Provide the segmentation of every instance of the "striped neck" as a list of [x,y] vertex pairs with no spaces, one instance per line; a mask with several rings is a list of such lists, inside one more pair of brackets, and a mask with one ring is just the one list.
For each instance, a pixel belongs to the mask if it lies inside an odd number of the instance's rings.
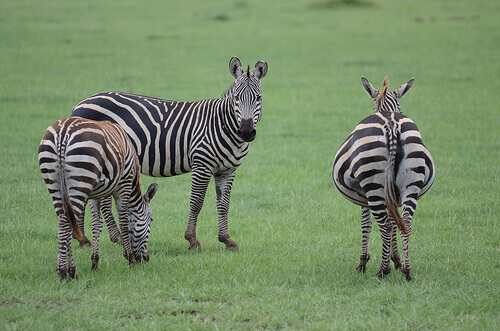
[[249,144],[240,138],[237,133],[238,127],[237,120],[233,104],[232,94],[228,94],[229,90],[228,90],[223,97],[220,104],[221,118],[222,129],[226,135],[230,138],[234,146],[241,147]]

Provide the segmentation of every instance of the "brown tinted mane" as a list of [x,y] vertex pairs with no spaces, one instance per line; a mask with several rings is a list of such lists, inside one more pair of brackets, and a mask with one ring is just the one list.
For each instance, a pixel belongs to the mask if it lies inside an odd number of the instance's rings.
[[385,76],[384,80],[384,84],[382,90],[381,90],[379,95],[376,100],[376,105],[378,109],[382,109],[381,108],[385,100],[385,97],[388,89],[389,83],[387,79],[387,76]]

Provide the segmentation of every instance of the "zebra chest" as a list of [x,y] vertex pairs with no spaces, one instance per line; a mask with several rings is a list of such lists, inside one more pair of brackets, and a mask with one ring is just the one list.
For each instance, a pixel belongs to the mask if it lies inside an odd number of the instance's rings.
[[192,168],[200,166],[210,169],[212,173],[216,173],[236,169],[243,163],[244,159],[248,152],[248,143],[243,144],[243,146],[235,146],[231,144],[211,141],[213,140],[206,139],[195,145],[190,152],[190,163]]

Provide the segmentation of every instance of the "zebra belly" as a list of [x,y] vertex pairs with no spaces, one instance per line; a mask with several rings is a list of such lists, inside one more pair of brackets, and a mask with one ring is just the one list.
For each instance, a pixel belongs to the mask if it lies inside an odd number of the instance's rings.
[[90,195],[89,196],[90,199],[98,199],[107,197],[111,195],[115,190],[119,181],[116,180],[112,182],[108,179],[107,178],[105,179],[100,181],[93,189]]

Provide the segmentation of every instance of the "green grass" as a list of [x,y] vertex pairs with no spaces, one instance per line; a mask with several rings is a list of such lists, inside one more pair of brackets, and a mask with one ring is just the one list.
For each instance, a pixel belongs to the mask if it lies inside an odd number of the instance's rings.
[[[499,222],[500,98],[498,21],[500,6],[497,1],[305,1],[94,1],[0,1],[0,112],[2,121],[0,135],[0,329],[93,329],[97,328],[220,329],[500,329],[500,239]],[[269,73],[263,80],[263,117],[247,158],[237,173],[231,199],[230,233],[241,249],[229,253],[218,241],[214,190],[211,184],[198,225],[198,235],[204,252],[190,252],[183,237],[189,211],[190,175],[156,180],[161,188],[151,205],[154,215],[150,241],[151,262],[129,268],[118,246],[109,242],[106,230],[102,234],[100,270],[91,274],[90,249],[74,248],[78,281],[60,282],[55,272],[57,252],[57,220],[37,164],[37,146],[46,128],[56,119],[69,116],[71,107],[86,96],[105,90],[117,90],[177,100],[191,100],[219,97],[231,82],[227,64],[233,54],[252,67],[259,59],[269,62]],[[401,100],[403,111],[417,123],[437,165],[437,176],[432,190],[420,200],[414,220],[410,248],[413,282],[407,282],[398,270],[382,280],[373,277],[380,264],[381,240],[376,225],[370,240],[371,256],[366,275],[355,273],[361,248],[360,209],[341,197],[330,180],[333,157],[341,142],[360,120],[372,113],[372,102],[360,84],[363,74],[379,89],[386,74],[393,90],[415,76],[412,90]],[[155,179],[143,176],[144,186]]]

